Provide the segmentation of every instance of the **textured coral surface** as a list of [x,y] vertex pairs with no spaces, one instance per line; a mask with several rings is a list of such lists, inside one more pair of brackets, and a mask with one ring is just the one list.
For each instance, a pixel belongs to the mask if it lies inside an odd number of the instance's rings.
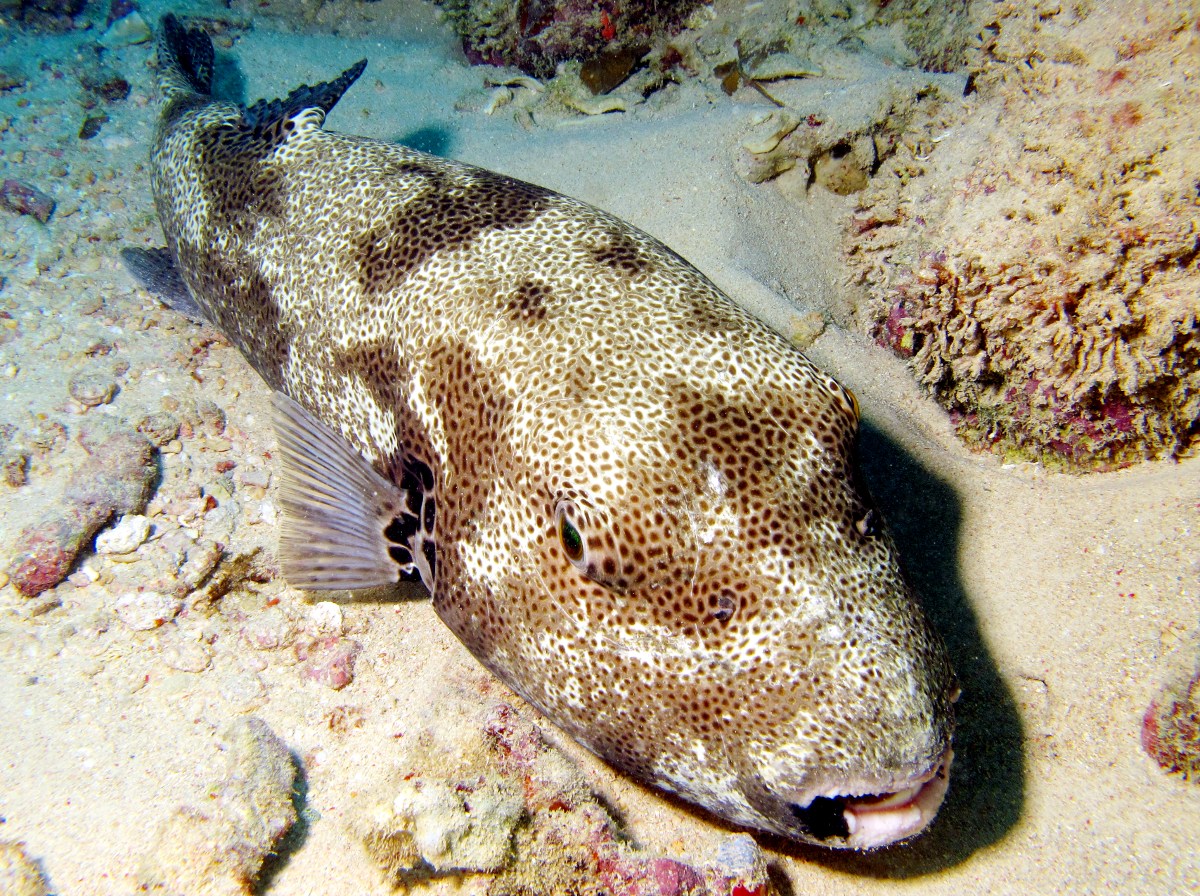
[[[1182,3],[1068,4],[1055,2],[975,4],[983,28],[980,47],[966,52],[974,77],[963,115],[925,155],[898,151],[864,195],[848,239],[851,262],[874,298],[869,323],[876,338],[910,358],[918,378],[952,411],[961,433],[977,445],[1076,469],[1119,467],[1141,459],[1186,454],[1196,446],[1200,411],[1200,269],[1198,226],[1200,106],[1196,101],[1200,26]],[[929,183],[955,170],[953,189],[934,193]]]
[[1165,770],[1195,783],[1200,783],[1200,637],[1194,637],[1189,651],[1183,651],[1176,663],[1177,667],[1150,703],[1143,716],[1140,739],[1144,750]]
[[597,2],[591,0],[442,0],[441,4],[463,40],[464,49],[472,62],[515,66],[539,78],[553,75],[557,63],[572,59],[586,59],[601,52],[643,47],[642,53],[656,37],[676,26],[689,11],[699,4],[693,0],[662,0],[658,2]]

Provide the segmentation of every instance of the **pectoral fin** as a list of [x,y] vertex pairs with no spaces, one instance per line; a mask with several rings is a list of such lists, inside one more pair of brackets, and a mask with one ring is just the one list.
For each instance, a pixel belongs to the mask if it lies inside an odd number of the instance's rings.
[[411,515],[407,492],[378,474],[365,459],[342,438],[289,397],[277,391],[272,396],[274,423],[282,456],[282,478],[279,494],[283,512],[279,553],[284,576],[291,585],[308,590],[361,589],[393,583],[416,576],[408,543],[390,539],[387,535],[413,527],[403,523]]
[[208,322],[203,311],[189,291],[175,264],[171,251],[166,247],[150,249],[127,247],[121,250],[122,260],[126,268],[143,287],[155,295],[162,302],[194,323],[201,324]]

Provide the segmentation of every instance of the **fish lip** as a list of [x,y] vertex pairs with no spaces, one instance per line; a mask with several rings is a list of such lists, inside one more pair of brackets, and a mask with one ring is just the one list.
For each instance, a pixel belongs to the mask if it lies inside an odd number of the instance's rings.
[[948,746],[944,753],[924,772],[881,786],[855,786],[811,795],[807,801],[793,803],[795,816],[804,824],[811,808],[818,805],[824,832],[813,829],[807,838],[826,846],[864,850],[874,849],[911,838],[926,828],[935,817],[948,789],[950,768],[954,752]]

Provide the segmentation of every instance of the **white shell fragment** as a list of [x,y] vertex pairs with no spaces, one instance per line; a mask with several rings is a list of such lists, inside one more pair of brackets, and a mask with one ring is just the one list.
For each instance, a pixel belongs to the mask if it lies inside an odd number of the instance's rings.
[[791,78],[820,77],[824,74],[820,67],[809,61],[790,53],[785,52],[770,55],[761,61],[750,70],[749,74],[751,78],[757,81],[771,81]]
[[319,638],[334,636],[341,636],[343,632],[343,613],[341,607],[335,603],[328,601],[322,601],[312,606],[309,611],[307,628],[310,634]]
[[96,538],[95,545],[97,553],[108,555],[128,554],[134,551],[148,539],[151,531],[151,520],[144,516],[131,514],[122,517],[113,527],[100,533]]
[[98,43],[107,48],[111,49],[148,42],[152,36],[151,30],[145,20],[136,10],[113,22],[101,37]]
[[493,76],[487,76],[484,80],[485,85],[495,87],[517,87],[526,89],[536,93],[544,93],[545,87],[540,82],[531,76],[517,74],[519,75]]
[[611,112],[623,112],[628,110],[628,104],[623,98],[609,95],[593,96],[581,96],[568,93],[563,96],[564,104],[571,108],[588,115],[600,115]]

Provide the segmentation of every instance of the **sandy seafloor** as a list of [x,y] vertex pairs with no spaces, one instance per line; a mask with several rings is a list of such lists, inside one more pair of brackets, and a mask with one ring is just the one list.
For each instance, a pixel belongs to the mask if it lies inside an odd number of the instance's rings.
[[[857,393],[863,408],[865,474],[901,544],[904,559],[952,653],[963,686],[952,788],[937,823],[917,842],[868,855],[840,854],[763,839],[780,890],[797,894],[1185,893],[1200,889],[1200,788],[1164,774],[1138,745],[1142,715],[1200,621],[1200,459],[1155,463],[1104,475],[1067,476],[971,453],[956,440],[945,414],[916,388],[901,361],[844,326],[850,304],[837,243],[852,202],[815,188],[799,200],[738,179],[731,164],[733,148],[763,107],[696,88],[676,90],[653,109],[524,129],[509,116],[455,111],[454,102],[483,83],[484,70],[467,68],[452,36],[424,9],[375,38],[289,33],[262,19],[224,54],[252,100],[321,79],[366,55],[371,67],[328,120],[329,128],[404,141],[563,191],[610,210],[664,240],[726,289],[786,330],[792,314],[820,310],[831,322],[808,353]],[[354,682],[339,692],[302,678],[293,658],[252,648],[238,636],[207,639],[202,622],[182,617],[153,632],[130,632],[107,609],[129,583],[156,574],[154,541],[213,539],[232,551],[275,550],[274,466],[266,389],[234,349],[174,314],[135,287],[116,256],[121,245],[160,245],[145,160],[156,111],[151,44],[123,48],[114,60],[133,88],[94,141],[79,141],[79,86],[69,72],[82,35],[12,39],[0,60],[29,78],[27,89],[0,95],[0,174],[34,183],[60,202],[48,228],[4,212],[1,307],[16,323],[16,337],[0,346],[0,421],[26,431],[47,420],[63,422],[67,435],[32,461],[28,485],[0,488],[0,560],[7,567],[16,534],[53,506],[84,454],[77,437],[95,426],[131,426],[151,412],[211,399],[227,414],[225,433],[196,431],[161,454],[162,482],[149,510],[156,528],[135,566],[87,554],[73,579],[31,602],[7,585],[0,591],[0,840],[21,840],[63,896],[135,892],[139,864],[163,819],[181,803],[197,803],[221,762],[216,735],[231,719],[250,712],[262,717],[304,762],[309,812],[305,839],[268,880],[269,894],[389,892],[344,823],[405,730],[451,728],[500,699],[534,713],[489,676],[441,625],[425,599],[344,602],[343,629],[363,645]],[[727,830],[616,775],[541,723],[618,813],[638,845],[705,862]],[[246,620],[274,601],[303,620],[304,598],[277,579],[226,595]],[[125,362],[114,401],[84,412],[69,400],[67,381],[80,372],[108,373]],[[430,882],[428,892],[482,892],[486,880]],[[359,727],[328,724],[338,707],[350,707]],[[237,462],[230,479],[214,471],[221,458]],[[217,488],[218,508],[197,510]]]

